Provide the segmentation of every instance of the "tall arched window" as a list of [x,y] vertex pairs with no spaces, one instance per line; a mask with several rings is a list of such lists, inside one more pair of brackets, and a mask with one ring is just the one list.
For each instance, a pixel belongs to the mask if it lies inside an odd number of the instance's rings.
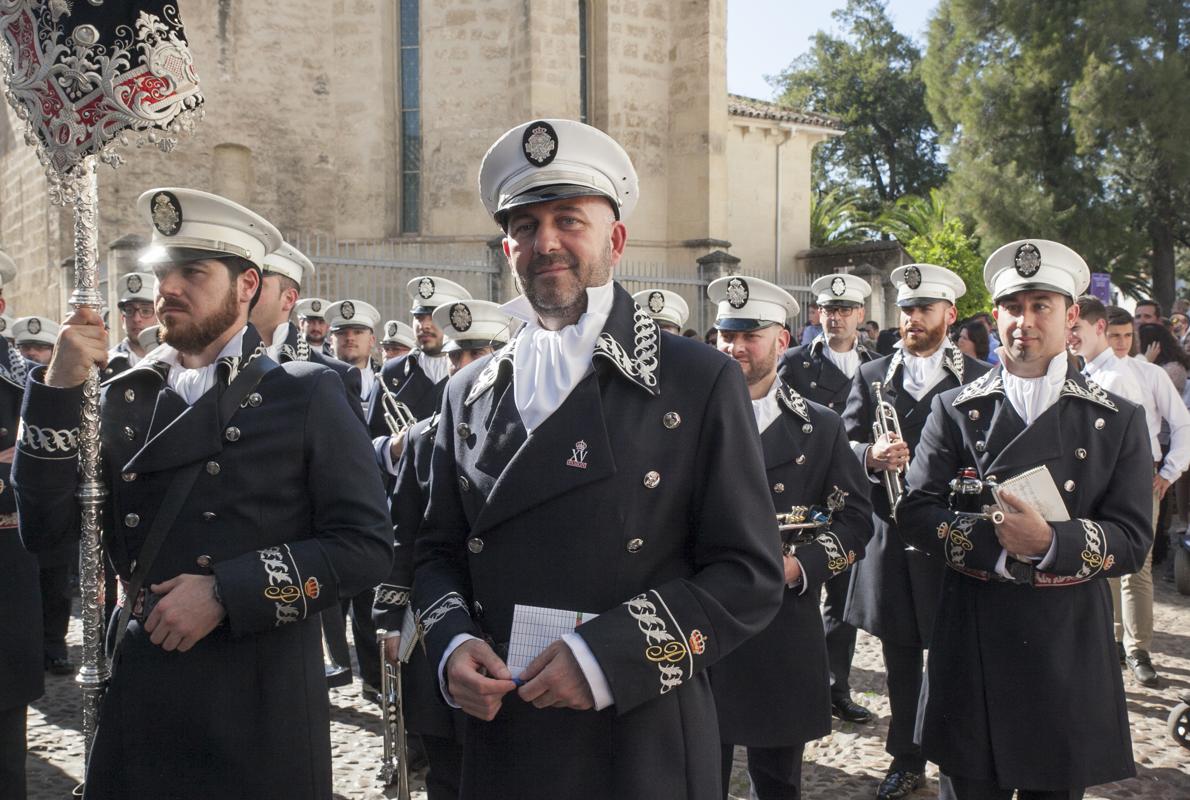
[[400,0],[399,39],[399,79],[401,182],[401,233],[409,234],[420,232],[420,197],[422,156],[420,116],[420,53],[419,0]]
[[590,115],[589,110],[589,15],[588,0],[578,0],[579,30],[579,69],[580,113],[580,121],[588,124]]

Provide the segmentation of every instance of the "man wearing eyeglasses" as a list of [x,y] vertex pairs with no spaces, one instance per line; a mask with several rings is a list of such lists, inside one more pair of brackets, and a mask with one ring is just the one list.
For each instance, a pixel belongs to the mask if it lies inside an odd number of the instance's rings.
[[120,296],[118,306],[126,335],[124,339],[109,352],[108,363],[102,374],[105,379],[121,373],[134,366],[145,356],[146,350],[138,341],[139,334],[150,326],[158,324],[154,308],[154,294],[158,282],[153,274],[148,272],[130,272],[119,279]]
[[[859,341],[858,330],[865,317],[864,303],[873,290],[864,279],[848,274],[834,274],[821,277],[811,285],[822,331],[812,342],[786,351],[778,365],[779,377],[804,397],[826,406],[838,414],[842,414],[856,372],[861,364],[877,358],[878,354],[868,349]],[[822,607],[831,677],[832,714],[836,717],[848,722],[867,723],[874,719],[871,711],[851,700],[849,678],[857,630],[843,619],[851,573],[849,569],[825,581],[826,599]]]

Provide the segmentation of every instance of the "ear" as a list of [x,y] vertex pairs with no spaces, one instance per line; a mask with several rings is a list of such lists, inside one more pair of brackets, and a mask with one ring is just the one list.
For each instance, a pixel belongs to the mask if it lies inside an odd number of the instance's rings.
[[954,304],[950,304],[946,313],[946,322],[948,327],[954,325],[957,319],[957,309]]
[[613,266],[618,265],[625,249],[627,240],[627,229],[624,223],[620,220],[616,220],[612,223],[610,240],[611,248],[611,262]]
[[237,291],[239,302],[246,304],[250,303],[255,296],[260,285],[261,279],[260,273],[254,269],[246,269],[237,276]]
[[[1080,309],[1077,303],[1072,303],[1067,309],[1067,328],[1071,327],[1079,320]],[[1106,329],[1106,320],[1102,320],[1095,325],[1098,333],[1102,334]],[[1099,327],[1102,323],[1102,328]]]
[[296,305],[299,299],[299,292],[291,287],[285,290],[282,297],[282,310],[288,315]]

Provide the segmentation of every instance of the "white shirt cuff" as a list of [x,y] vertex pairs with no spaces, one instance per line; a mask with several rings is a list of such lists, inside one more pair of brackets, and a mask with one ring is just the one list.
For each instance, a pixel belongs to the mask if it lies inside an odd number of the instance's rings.
[[393,462],[391,450],[391,436],[381,436],[373,439],[373,447],[381,450],[382,454],[382,465],[388,474],[395,477],[397,474],[397,465]]
[[995,572],[1002,577],[1009,580],[1013,580],[1013,576],[1007,571],[1006,565],[1007,561],[1008,553],[1006,549],[1002,548],[995,566]]
[[586,679],[592,693],[596,710],[602,710],[612,705],[614,701],[609,684],[605,675],[589,647],[579,634],[573,632],[564,635],[561,640],[569,647]]
[[790,557],[797,561],[801,576],[798,581],[786,584],[787,589],[798,589],[797,593],[799,596],[805,593],[807,586],[805,578],[805,574],[803,566],[799,559],[795,555]]
[[452,695],[449,693],[447,681],[444,674],[445,667],[450,657],[457,648],[465,642],[471,639],[478,639],[474,635],[468,634],[457,634],[449,643],[439,663],[437,673],[441,693],[446,703],[453,708],[461,708],[461,706],[454,701]]
[[1052,537],[1050,546],[1045,555],[1036,565],[1036,569],[1045,571],[1049,569],[1056,560],[1057,554],[1057,537],[1055,531]]

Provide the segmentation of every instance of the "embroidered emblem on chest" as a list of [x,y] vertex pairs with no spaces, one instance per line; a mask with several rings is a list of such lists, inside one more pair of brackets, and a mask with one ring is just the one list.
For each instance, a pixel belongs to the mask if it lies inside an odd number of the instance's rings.
[[589,452],[587,444],[584,440],[579,440],[574,446],[571,457],[566,462],[567,466],[580,469],[588,469],[587,458]]

